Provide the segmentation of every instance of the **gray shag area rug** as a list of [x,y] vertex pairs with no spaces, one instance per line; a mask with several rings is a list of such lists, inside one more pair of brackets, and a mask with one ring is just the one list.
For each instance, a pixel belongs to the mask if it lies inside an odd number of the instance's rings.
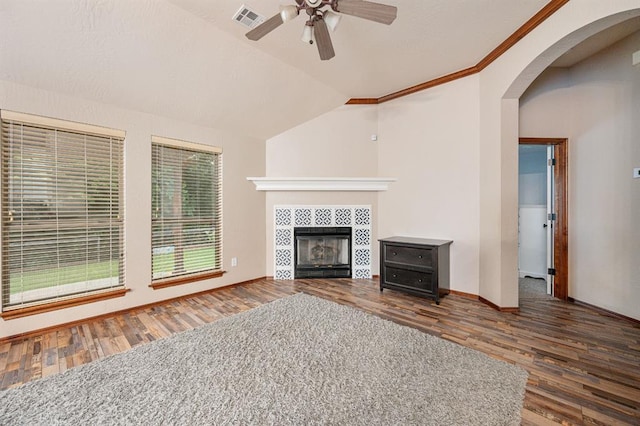
[[0,425],[96,424],[157,425],[185,424],[192,425],[262,424],[406,425],[519,425],[527,374],[525,370],[456,344],[339,304],[303,294],[297,294],[174,336],[134,348],[128,351],[8,390],[0,392]]

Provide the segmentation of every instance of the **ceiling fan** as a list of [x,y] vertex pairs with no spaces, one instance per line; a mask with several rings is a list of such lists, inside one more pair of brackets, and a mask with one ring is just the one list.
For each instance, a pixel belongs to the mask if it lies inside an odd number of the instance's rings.
[[254,41],[259,40],[282,24],[295,18],[304,10],[309,17],[303,31],[302,40],[307,43],[316,44],[321,60],[329,60],[335,56],[334,50],[328,29],[334,31],[341,18],[339,13],[357,17],[388,25],[394,21],[397,15],[397,7],[363,0],[294,0],[298,5],[286,5],[280,6],[280,12],[247,33],[246,37]]

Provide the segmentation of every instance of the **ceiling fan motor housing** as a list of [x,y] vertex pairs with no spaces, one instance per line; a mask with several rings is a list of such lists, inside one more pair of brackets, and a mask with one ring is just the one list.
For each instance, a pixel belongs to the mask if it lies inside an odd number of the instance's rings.
[[305,2],[307,5],[308,6],[314,8],[321,6],[323,2],[323,0],[305,0]]
[[[311,44],[316,44],[321,60],[327,60],[336,56],[328,30],[334,31],[340,19],[340,13],[388,25],[392,23],[397,17],[397,7],[365,0],[295,0],[296,5],[285,6],[281,5],[280,12],[247,33],[246,37],[253,41],[257,41],[284,23],[293,19],[298,16],[301,10],[305,10],[309,18],[305,24],[302,40]],[[330,10],[321,11],[328,6]]]

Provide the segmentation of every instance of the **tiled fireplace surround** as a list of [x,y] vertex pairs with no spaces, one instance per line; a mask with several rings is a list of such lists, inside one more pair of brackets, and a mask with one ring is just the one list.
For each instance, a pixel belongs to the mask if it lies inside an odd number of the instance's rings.
[[352,228],[352,278],[361,279],[372,278],[372,211],[370,205],[274,205],[274,279],[292,280],[294,276],[294,228],[299,226],[314,227],[348,226]]

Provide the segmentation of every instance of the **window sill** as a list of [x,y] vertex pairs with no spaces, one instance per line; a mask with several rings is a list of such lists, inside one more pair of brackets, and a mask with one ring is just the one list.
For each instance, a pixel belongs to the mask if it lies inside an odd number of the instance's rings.
[[218,270],[216,271],[207,272],[203,273],[199,273],[188,275],[157,280],[152,282],[149,286],[155,290],[174,286],[181,285],[213,278],[217,278],[222,276],[227,271]]
[[5,320],[9,320],[43,313],[67,308],[95,302],[124,296],[131,289],[123,288],[105,292],[101,292],[80,297],[36,305],[23,308],[12,309],[1,313],[0,317]]

